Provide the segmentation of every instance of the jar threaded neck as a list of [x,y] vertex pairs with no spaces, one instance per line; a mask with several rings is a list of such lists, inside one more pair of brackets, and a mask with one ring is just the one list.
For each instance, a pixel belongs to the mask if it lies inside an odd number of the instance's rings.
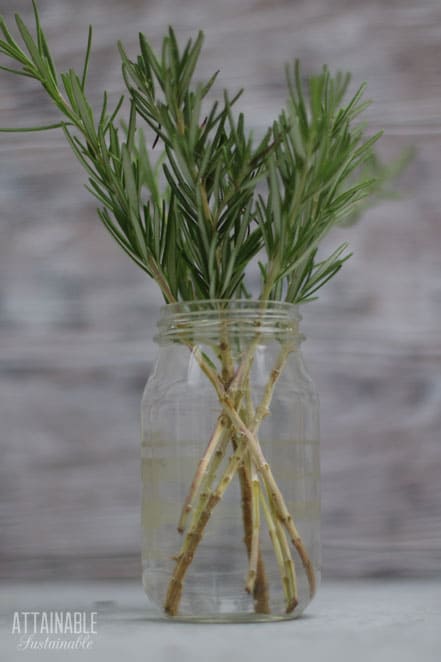
[[168,304],[162,307],[158,325],[158,333],[154,339],[161,344],[168,342],[216,342],[223,335],[227,334],[230,339],[239,336],[243,338],[254,337],[258,333],[264,343],[266,339],[276,337],[281,340],[288,337],[300,341],[299,324],[301,318],[296,305],[284,302],[251,300],[247,299],[229,300],[203,300]]

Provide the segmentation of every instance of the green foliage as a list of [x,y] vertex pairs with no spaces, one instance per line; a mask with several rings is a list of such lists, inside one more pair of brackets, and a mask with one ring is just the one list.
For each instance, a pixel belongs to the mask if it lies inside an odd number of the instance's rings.
[[[192,82],[203,44],[202,32],[181,50],[171,27],[163,41],[161,53],[156,55],[144,35],[139,35],[139,55],[132,61],[120,43],[119,48],[130,111],[126,124],[121,119],[124,96],[111,111],[105,91],[99,112],[94,112],[85,92],[92,41],[92,28],[89,32],[82,72],[58,73],[34,3],[35,37],[17,14],[16,22],[23,46],[13,37],[4,20],[0,18],[0,52],[15,64],[1,69],[39,81],[64,118],[57,124],[1,131],[61,129],[88,176],[88,189],[101,204],[98,213],[106,228],[132,260],[157,281],[166,301],[249,296],[245,279],[249,265],[258,255],[262,278],[261,298],[301,302],[311,300],[319,288],[337,273],[349,255],[344,244],[325,259],[317,259],[319,241],[334,227],[354,215],[362,200],[379,188],[379,182],[362,172],[366,165],[377,163],[373,147],[380,133],[366,139],[363,127],[353,122],[365,108],[362,86],[347,104],[343,102],[350,75],[331,75],[327,69],[303,83],[298,62],[287,68],[288,104],[261,141],[256,142],[245,126],[245,117],[234,108],[241,92],[232,97],[225,91],[222,101],[210,101],[208,97],[218,73],[203,83]],[[144,129],[155,134],[154,145],[149,150]]]

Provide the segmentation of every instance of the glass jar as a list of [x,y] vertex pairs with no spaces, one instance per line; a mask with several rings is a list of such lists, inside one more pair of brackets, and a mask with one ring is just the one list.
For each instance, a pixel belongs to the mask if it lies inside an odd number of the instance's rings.
[[166,305],[162,309],[156,339],[160,350],[142,399],[142,463],[143,585],[151,601],[168,616],[185,620],[208,621],[250,621],[294,618],[300,615],[313,597],[320,578],[319,399],[305,367],[300,349],[299,312],[293,304],[244,300],[210,300]]

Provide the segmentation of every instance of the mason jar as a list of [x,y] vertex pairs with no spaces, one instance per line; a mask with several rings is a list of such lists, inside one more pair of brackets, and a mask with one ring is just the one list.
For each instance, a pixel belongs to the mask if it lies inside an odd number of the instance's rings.
[[319,401],[299,348],[303,337],[299,330],[300,316],[296,305],[270,301],[234,300],[210,300],[166,305],[161,309],[157,335],[158,355],[142,399],[142,556],[144,589],[151,602],[165,615],[176,619],[202,621],[253,621],[288,619],[300,616],[313,597],[320,579]]

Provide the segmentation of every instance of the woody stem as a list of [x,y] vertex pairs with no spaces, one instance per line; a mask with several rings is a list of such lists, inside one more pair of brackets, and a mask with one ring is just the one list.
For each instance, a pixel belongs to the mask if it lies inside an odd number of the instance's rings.
[[[258,428],[269,406],[274,388],[287,357],[292,348],[284,348],[279,358],[279,367],[274,368],[261,402],[256,411],[256,415],[250,430],[245,424],[229,394],[217,382],[215,386],[220,400],[237,436],[240,440],[216,489],[208,494],[201,495],[200,505],[194,515],[191,527],[186,536],[180,552],[176,558],[176,567],[169,584],[165,604],[165,610],[172,615],[177,612],[182,591],[183,580],[212,511],[223,495],[234,475],[241,465],[248,449],[263,479],[270,503],[276,517],[285,527],[301,559],[309,581],[311,596],[315,591],[315,577],[312,564],[272,473],[255,436]],[[287,608],[294,608],[296,601],[295,594]],[[291,580],[290,585],[291,591],[297,589]]]

